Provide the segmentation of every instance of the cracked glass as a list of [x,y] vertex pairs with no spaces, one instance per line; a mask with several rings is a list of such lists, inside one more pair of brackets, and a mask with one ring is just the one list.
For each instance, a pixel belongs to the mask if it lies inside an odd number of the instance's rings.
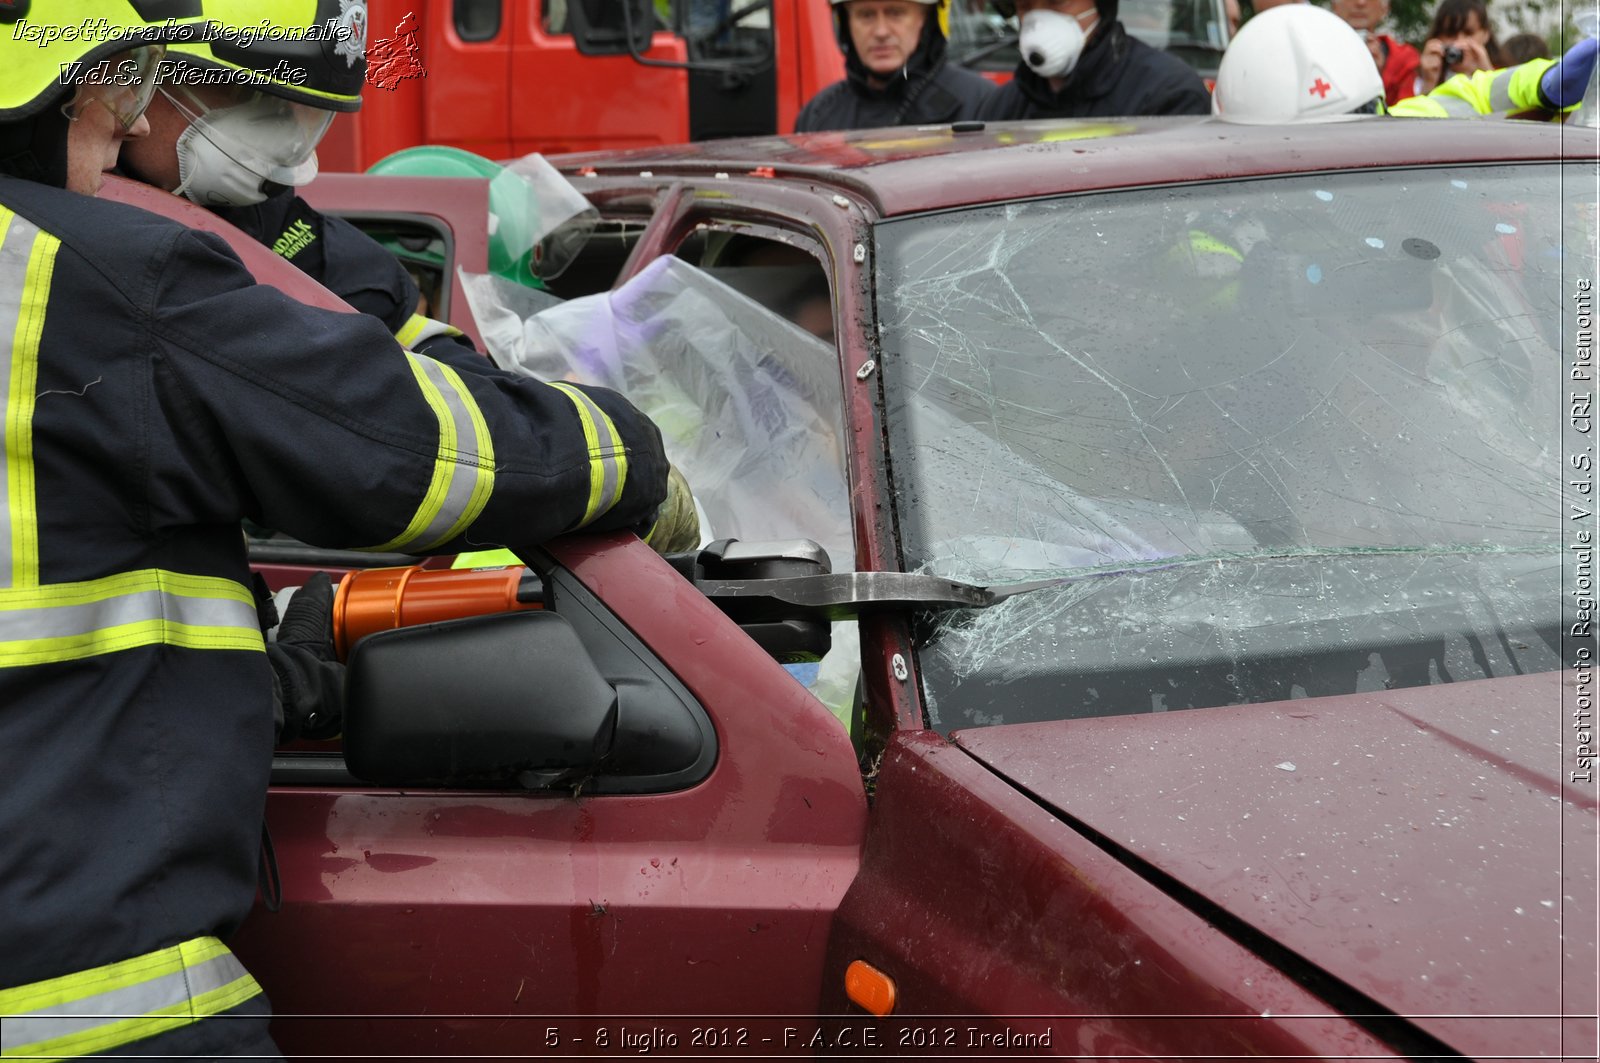
[[1560,668],[1562,469],[1564,262],[1594,255],[1594,166],[1451,167],[1284,177],[1030,201],[887,222],[877,229],[880,330],[896,513],[906,568],[986,585],[1066,576],[1062,585],[1013,597],[992,608],[927,618],[918,659],[932,725],[943,728],[1180,709],[1377,690]]

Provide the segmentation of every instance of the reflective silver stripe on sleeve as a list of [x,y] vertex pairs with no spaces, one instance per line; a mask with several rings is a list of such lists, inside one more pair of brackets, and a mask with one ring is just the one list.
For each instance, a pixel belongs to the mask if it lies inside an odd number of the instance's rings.
[[1427,99],[1441,107],[1449,117],[1460,118],[1467,118],[1480,117],[1480,112],[1468,101],[1455,96],[1430,93]]
[[414,356],[423,373],[436,388],[454,425],[455,437],[455,454],[450,456],[452,464],[444,498],[437,512],[413,541],[417,549],[426,549],[446,540],[463,516],[475,508],[481,509],[480,476],[482,471],[475,420],[456,384],[445,366],[425,356]]
[[578,527],[585,526],[609,511],[620,499],[626,474],[627,451],[610,417],[583,390],[566,383],[552,382],[552,386],[566,394],[574,402],[585,428],[591,466],[591,492],[584,516]]
[[149,1015],[182,1004],[248,976],[248,972],[232,953],[224,953],[200,964],[146,981],[39,1009],[20,1016],[6,1016],[0,1023],[0,1051],[12,1052],[19,1048],[85,1032],[124,1018]]
[[1490,90],[1490,103],[1491,113],[1497,114],[1513,109],[1514,103],[1510,92],[1512,80],[1516,72],[1516,68],[1509,68],[1498,73],[1491,79]]

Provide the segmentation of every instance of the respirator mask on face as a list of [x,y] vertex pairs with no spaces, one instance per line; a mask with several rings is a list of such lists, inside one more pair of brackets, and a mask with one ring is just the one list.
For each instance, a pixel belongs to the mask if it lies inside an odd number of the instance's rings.
[[[1092,9],[1077,16],[1069,15],[1048,9],[1035,9],[1022,17],[1019,35],[1019,49],[1026,65],[1036,74],[1045,78],[1065,78],[1075,66],[1084,48],[1088,34],[1098,25],[1098,12]],[[1080,23],[1085,18],[1092,19],[1086,31]]]
[[202,206],[246,206],[267,199],[266,183],[293,186],[307,184],[317,173],[315,149],[333,119],[333,113],[256,91],[245,92],[239,102],[212,109],[185,88],[182,101],[164,88],[161,93],[191,123],[176,142],[180,183],[176,191]]

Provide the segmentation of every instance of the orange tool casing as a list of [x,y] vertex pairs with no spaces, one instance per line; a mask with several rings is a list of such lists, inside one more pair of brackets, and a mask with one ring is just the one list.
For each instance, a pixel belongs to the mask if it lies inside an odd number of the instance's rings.
[[335,594],[332,613],[335,650],[340,660],[346,660],[353,646],[367,635],[390,629],[507,611],[542,608],[541,602],[519,600],[519,591],[529,570],[524,566],[475,569],[439,570],[408,566],[351,571],[343,577]]

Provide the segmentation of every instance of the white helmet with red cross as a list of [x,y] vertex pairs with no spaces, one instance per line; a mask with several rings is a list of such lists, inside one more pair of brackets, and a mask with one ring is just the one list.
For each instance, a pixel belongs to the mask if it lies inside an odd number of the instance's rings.
[[1257,124],[1339,121],[1382,110],[1384,87],[1372,55],[1362,37],[1340,17],[1310,4],[1290,4],[1269,9],[1249,20],[1230,42],[1221,61],[1212,98],[1212,112],[1229,121]]

